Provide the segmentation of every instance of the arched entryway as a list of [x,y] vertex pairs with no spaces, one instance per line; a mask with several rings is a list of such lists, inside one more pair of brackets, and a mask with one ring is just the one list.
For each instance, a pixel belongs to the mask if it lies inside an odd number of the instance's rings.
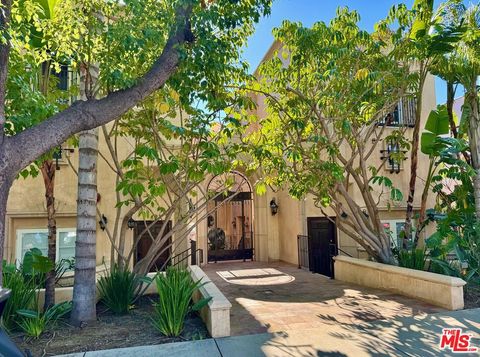
[[229,260],[253,260],[254,256],[253,209],[253,195],[251,186],[247,178],[239,172],[234,171],[229,173],[216,176],[211,180],[208,186],[208,191],[210,198],[207,207],[209,214],[207,218],[207,228],[208,262],[213,262]]

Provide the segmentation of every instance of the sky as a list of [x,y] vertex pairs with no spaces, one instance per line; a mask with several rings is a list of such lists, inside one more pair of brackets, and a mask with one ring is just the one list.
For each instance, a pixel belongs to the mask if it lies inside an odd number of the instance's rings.
[[[391,6],[400,2],[402,0],[274,0],[270,15],[261,19],[257,25],[255,32],[250,38],[246,49],[243,56],[250,64],[252,72],[256,69],[264,55],[267,51],[273,42],[272,29],[281,25],[282,21],[287,19],[291,21],[301,21],[304,25],[309,26],[318,21],[323,21],[328,22],[335,16],[336,10],[340,6],[346,6],[352,10],[357,10],[361,17],[360,26],[366,30],[372,31],[376,22],[386,17]],[[446,85],[441,79],[437,78],[436,83],[436,91],[437,103],[441,104],[446,102]],[[404,0],[403,2],[410,7],[413,3],[413,0]],[[438,0],[434,3],[439,3]]]

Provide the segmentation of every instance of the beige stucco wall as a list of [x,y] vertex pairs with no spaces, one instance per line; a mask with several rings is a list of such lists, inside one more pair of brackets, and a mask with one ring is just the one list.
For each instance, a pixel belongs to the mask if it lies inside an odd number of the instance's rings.
[[[45,229],[47,225],[43,178],[40,173],[37,177],[19,178],[15,181],[11,189],[7,207],[7,238],[5,246],[6,257],[12,261],[22,258],[16,256],[16,237],[18,229]],[[99,151],[97,175],[97,185],[99,197],[98,208],[101,214],[105,215],[108,219],[107,226],[109,230],[113,232],[116,213],[116,172],[111,168],[115,166],[109,151],[103,132],[100,127],[99,132]],[[77,176],[65,158],[60,163],[60,170],[56,171],[55,186],[55,203],[58,228],[76,228],[76,218]],[[111,245],[107,233],[101,230],[97,222],[97,247],[96,251],[97,265],[110,261],[111,253]],[[129,156],[134,148],[131,138],[119,137],[117,144],[117,154],[120,160]],[[75,170],[78,168],[78,150],[76,147],[73,153],[62,153],[68,156]],[[126,237],[126,251],[132,246],[133,230],[128,230]],[[177,251],[186,250],[188,240],[183,240],[176,247]],[[121,207],[120,222],[128,211],[129,207]],[[179,141],[175,139],[169,141],[172,150],[179,145]],[[171,120],[173,125],[180,125],[180,116]],[[134,215],[134,219],[142,219],[138,215]],[[112,124],[108,124],[106,129],[110,130]]]
[[395,266],[340,256],[335,258],[335,279],[364,286],[391,291],[395,293],[411,297],[451,310],[459,310],[464,308],[464,302],[463,287],[466,283],[462,279],[429,272],[421,271]]
[[[11,261],[22,258],[16,256],[16,234],[18,229],[43,229],[47,228],[45,197],[45,191],[42,177],[40,173],[37,177],[19,178],[15,181],[11,189],[7,207],[7,229],[6,256]],[[60,164],[60,170],[56,171],[55,190],[57,224],[59,228],[76,228],[76,213],[77,177],[74,171],[65,161]],[[115,175],[105,160],[99,157],[97,175],[98,192],[101,197],[97,207],[108,219],[107,226],[113,230],[113,223],[115,216],[116,193],[115,188]],[[110,242],[106,233],[97,225],[97,265],[110,260]],[[125,157],[133,148],[126,139],[120,138],[118,147],[120,157]],[[99,138],[99,150],[105,158],[111,160],[103,135],[100,131]],[[68,155],[76,170],[78,165],[78,151],[76,148],[74,153]],[[132,232],[128,231],[127,236],[131,245]],[[126,214],[124,209],[122,215]]]

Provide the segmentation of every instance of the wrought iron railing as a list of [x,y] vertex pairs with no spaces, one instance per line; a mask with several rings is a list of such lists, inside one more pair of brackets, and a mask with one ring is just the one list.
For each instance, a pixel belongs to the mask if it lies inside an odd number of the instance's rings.
[[403,127],[401,126],[414,127],[415,125],[416,101],[414,98],[402,98],[396,106],[394,110],[386,115],[379,123],[379,125],[384,125],[394,127]]
[[309,237],[305,235],[297,235],[298,260],[298,268],[309,269],[309,260],[308,241]]
[[333,257],[338,256],[340,252],[347,256],[352,257],[352,255],[351,255],[340,248],[335,244],[330,243],[329,246],[330,257],[331,271],[331,279],[334,279],[335,275],[334,265],[334,261]]
[[203,249],[200,248],[196,249],[196,241],[190,241],[191,246],[189,248],[175,255],[170,256],[165,263],[164,266],[165,267],[169,265],[174,266],[178,266],[185,262],[190,258],[190,264],[192,265],[203,264]]

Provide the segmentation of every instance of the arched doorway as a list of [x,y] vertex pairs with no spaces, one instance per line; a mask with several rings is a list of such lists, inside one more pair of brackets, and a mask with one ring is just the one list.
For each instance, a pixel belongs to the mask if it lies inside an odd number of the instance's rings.
[[233,170],[232,172],[216,176],[210,181],[207,188],[210,199],[207,205],[207,209],[209,213],[207,219],[207,228],[208,262],[213,262],[229,260],[253,260],[254,255],[253,238],[253,195],[251,186],[246,177],[242,174]]

